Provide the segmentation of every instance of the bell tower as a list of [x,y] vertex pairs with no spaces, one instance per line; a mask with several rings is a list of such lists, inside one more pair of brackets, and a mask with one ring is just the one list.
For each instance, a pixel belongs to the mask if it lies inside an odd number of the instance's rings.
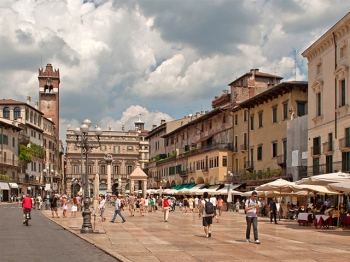
[[57,131],[59,134],[59,88],[60,80],[59,69],[54,70],[51,64],[47,64],[45,70],[43,68],[39,68],[39,73],[38,77],[39,83],[39,110],[43,113],[45,117],[53,121],[55,125]]

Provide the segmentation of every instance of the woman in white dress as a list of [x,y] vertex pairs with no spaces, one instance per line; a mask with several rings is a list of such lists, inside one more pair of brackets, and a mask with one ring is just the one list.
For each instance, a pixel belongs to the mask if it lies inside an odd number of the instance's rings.
[[101,219],[100,223],[101,222],[103,222],[107,219],[104,216],[105,205],[106,199],[105,201],[105,196],[103,195],[100,196],[101,199],[99,204]]
[[76,217],[77,207],[77,202],[78,204],[77,199],[75,196],[73,199],[73,201],[71,209],[70,218],[73,218],[71,217],[75,218]]

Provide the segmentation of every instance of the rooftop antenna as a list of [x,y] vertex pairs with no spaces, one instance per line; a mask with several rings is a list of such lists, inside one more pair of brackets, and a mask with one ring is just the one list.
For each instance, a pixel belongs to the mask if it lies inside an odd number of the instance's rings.
[[295,59],[294,64],[294,78],[296,82],[296,77],[297,65],[296,54],[296,50],[294,50],[294,61]]

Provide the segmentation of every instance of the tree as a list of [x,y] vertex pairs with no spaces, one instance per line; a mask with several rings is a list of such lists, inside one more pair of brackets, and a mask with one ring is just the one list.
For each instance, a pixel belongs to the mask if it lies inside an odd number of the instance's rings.
[[31,162],[32,160],[32,152],[31,148],[26,147],[25,145],[21,145],[20,148],[19,160],[23,163],[27,164]]

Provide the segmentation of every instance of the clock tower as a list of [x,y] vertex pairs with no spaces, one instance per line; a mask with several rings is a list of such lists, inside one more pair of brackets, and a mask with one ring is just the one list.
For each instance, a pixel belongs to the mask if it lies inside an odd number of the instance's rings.
[[59,131],[59,90],[60,78],[59,69],[54,70],[51,64],[47,64],[45,69],[39,67],[39,73],[38,77],[39,83],[39,110],[45,115],[43,116],[47,118],[54,122],[58,135]]

